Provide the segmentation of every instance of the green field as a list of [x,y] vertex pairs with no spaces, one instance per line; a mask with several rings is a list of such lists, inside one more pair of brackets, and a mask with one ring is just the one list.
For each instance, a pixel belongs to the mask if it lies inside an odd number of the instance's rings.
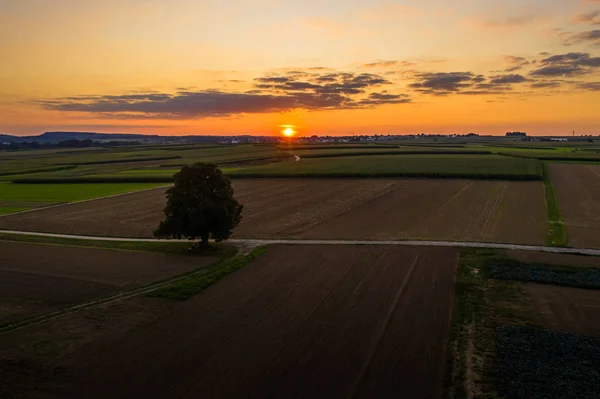
[[150,183],[105,183],[83,184],[19,184],[8,182],[0,182],[0,215],[17,212],[33,208],[47,206],[55,204],[86,200],[118,194],[132,192],[161,186],[164,184]]
[[343,157],[302,159],[298,162],[275,163],[239,169],[230,173],[231,176],[312,176],[384,176],[482,178],[526,180],[540,180],[542,176],[542,165],[538,160],[486,155],[386,155],[384,156],[351,156]]

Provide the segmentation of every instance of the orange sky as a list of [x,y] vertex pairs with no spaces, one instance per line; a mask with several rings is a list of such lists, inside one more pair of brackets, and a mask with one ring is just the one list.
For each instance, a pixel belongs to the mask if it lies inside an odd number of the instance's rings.
[[0,133],[35,134],[54,130],[172,134],[279,134],[280,125],[296,125],[300,135],[382,133],[467,133],[498,134],[518,130],[534,134],[600,134],[600,0],[540,0],[518,1],[465,0],[347,1],[230,0],[193,2],[185,0],[105,0],[101,2],[73,0],[5,0],[0,3],[0,35],[5,39],[0,42]]

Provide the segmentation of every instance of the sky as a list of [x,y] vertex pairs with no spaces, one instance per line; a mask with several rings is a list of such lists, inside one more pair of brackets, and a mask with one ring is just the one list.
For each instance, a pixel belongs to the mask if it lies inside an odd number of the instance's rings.
[[281,126],[294,125],[299,135],[457,133],[504,134],[508,131],[524,131],[532,135],[600,134],[600,0],[308,0],[0,0],[0,133],[24,135],[55,131],[133,132],[166,135],[203,134],[280,134]]

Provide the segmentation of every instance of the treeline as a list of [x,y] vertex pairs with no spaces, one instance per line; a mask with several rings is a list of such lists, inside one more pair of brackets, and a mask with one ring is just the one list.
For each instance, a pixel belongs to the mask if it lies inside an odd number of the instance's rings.
[[124,146],[139,145],[142,143],[138,141],[121,141],[117,140],[109,141],[96,141],[89,139],[80,140],[76,139],[71,139],[53,143],[41,143],[36,141],[26,142],[0,143],[0,150],[14,150],[37,149],[68,148],[104,147],[111,147]]

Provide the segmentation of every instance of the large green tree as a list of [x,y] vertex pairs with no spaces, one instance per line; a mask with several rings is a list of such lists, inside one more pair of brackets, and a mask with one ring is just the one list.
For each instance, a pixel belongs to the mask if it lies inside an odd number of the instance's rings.
[[183,166],[181,170],[174,175],[174,186],[167,190],[167,204],[164,211],[166,217],[153,232],[156,237],[175,238],[180,239],[184,237],[194,240],[200,237],[202,246],[208,246],[209,236],[218,241],[226,240],[231,234],[233,228],[239,224],[243,207],[233,196],[234,192],[230,181],[215,164],[197,163],[191,166]]

